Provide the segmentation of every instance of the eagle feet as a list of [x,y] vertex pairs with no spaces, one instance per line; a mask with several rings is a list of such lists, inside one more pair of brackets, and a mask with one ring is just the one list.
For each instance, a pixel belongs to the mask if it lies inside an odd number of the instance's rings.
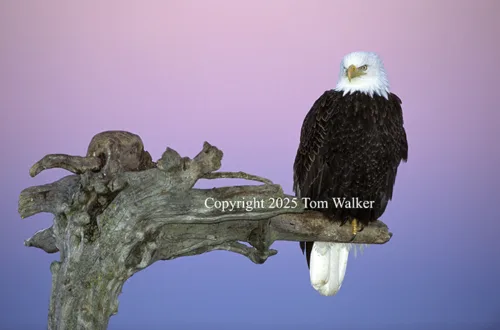
[[362,231],[364,227],[364,225],[356,219],[353,219],[351,222],[352,233],[353,237],[351,238],[350,242],[353,242],[355,239],[357,235],[357,233]]

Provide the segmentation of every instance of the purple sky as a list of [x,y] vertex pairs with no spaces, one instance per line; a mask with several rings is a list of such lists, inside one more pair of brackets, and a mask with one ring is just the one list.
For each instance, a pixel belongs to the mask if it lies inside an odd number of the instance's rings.
[[326,90],[335,87],[341,56],[355,50],[375,51],[383,57],[393,92],[401,97],[409,143],[409,162],[400,167],[393,200],[382,218],[395,235],[387,245],[369,247],[361,257],[351,258],[342,289],[336,297],[322,297],[310,286],[305,259],[296,242],[275,242],[279,253],[260,266],[236,254],[221,252],[157,263],[129,279],[120,298],[119,314],[111,319],[109,329],[193,329],[209,327],[251,329],[260,324],[260,329],[389,329],[414,329],[438,327],[447,324],[454,329],[479,329],[478,324],[500,323],[500,272],[498,230],[500,148],[498,86],[500,50],[498,43],[500,1],[307,1],[289,0],[261,1],[88,1],[82,2],[1,0],[0,5],[0,134],[4,143],[0,144],[1,222],[0,324],[6,329],[43,329],[46,323],[50,285],[49,263],[59,256],[23,247],[23,240],[52,223],[48,213],[21,220],[16,209],[20,191],[29,186],[51,182],[69,173],[57,169],[30,179],[28,168],[47,153],[84,154],[92,136],[102,130],[123,129],[139,134],[155,160],[169,145],[185,156],[195,156],[205,140],[224,150],[223,170],[240,170],[270,178],[291,194],[293,164],[302,122],[313,102]]

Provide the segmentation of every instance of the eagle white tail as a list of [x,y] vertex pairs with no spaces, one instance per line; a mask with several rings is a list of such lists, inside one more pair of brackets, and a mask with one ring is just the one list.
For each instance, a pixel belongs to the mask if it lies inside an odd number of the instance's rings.
[[339,291],[345,275],[349,253],[352,245],[343,243],[315,242],[313,245],[310,257],[310,278],[312,286],[322,295],[327,296],[333,296]]

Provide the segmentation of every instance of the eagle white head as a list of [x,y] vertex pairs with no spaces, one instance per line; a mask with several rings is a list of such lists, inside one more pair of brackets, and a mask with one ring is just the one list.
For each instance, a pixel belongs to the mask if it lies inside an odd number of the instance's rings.
[[372,52],[353,52],[345,56],[341,62],[340,69],[339,79],[335,90],[342,91],[344,95],[355,92],[361,92],[372,96],[375,94],[382,96],[388,99],[389,89],[389,85],[386,73],[382,61],[378,55]]

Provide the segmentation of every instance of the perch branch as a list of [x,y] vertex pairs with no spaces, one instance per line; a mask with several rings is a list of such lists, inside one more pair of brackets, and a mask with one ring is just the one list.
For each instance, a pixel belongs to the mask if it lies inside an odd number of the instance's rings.
[[31,187],[23,190],[20,195],[18,208],[21,218],[25,218],[41,212],[48,212],[54,214],[62,213],[69,205],[71,203],[73,190],[74,192],[80,179],[77,175],[70,176],[67,176],[53,183],[44,185]]
[[223,178],[238,179],[245,179],[245,180],[261,182],[267,184],[272,184],[274,183],[270,180],[259,176],[249,174],[241,171],[237,172],[215,172],[206,174],[202,177],[205,179],[219,179]]
[[269,256],[277,255],[277,250],[272,249],[265,251],[260,251],[256,248],[250,247],[238,242],[231,242],[217,246],[212,250],[223,250],[240,254],[248,258],[256,264],[261,264],[265,262]]
[[99,158],[95,157],[89,157],[73,156],[62,154],[51,154],[46,156],[32,166],[30,170],[30,176],[34,177],[44,170],[48,169],[57,168],[61,168],[69,171],[75,174],[80,174],[90,170],[95,171],[101,169],[101,162]]
[[[223,250],[240,254],[257,264],[263,263],[278,252],[270,248],[274,241],[311,241],[350,242],[352,238],[349,226],[340,226],[316,211],[305,211],[301,200],[285,194],[281,187],[264,178],[242,172],[215,172],[221,168],[222,151],[205,141],[201,152],[192,159],[180,156],[175,150],[167,148],[160,159],[154,163],[138,135],[121,131],[106,131],[93,137],[85,157],[62,155],[48,155],[34,165],[29,174],[34,175],[45,169],[59,167],[76,173],[49,184],[27,188],[21,192],[19,200],[19,214],[24,218],[42,212],[49,212],[55,215],[53,226],[38,232],[25,242],[26,246],[37,247],[48,253],[60,252],[60,260],[51,263],[52,289],[49,311],[48,329],[106,329],[110,316],[117,313],[118,297],[127,278],[157,261],[196,255],[216,250]],[[354,243],[367,244],[382,244],[390,240],[391,236],[386,225],[379,221],[366,226],[356,237]],[[209,189],[194,189],[195,182],[201,179],[236,178],[257,181],[262,185],[233,186]]]
[[271,231],[274,240],[293,241],[317,241],[362,244],[383,244],[388,242],[392,236],[386,224],[381,221],[374,222],[365,227],[358,233],[352,242],[352,229],[347,225],[342,226],[337,222],[332,222],[325,216],[319,212],[315,211],[308,211],[298,214],[284,214],[271,218]]
[[56,241],[54,235],[52,227],[47,228],[37,232],[30,238],[24,242],[25,246],[30,247],[34,247],[39,248],[48,253],[55,253],[59,251],[56,245]]

